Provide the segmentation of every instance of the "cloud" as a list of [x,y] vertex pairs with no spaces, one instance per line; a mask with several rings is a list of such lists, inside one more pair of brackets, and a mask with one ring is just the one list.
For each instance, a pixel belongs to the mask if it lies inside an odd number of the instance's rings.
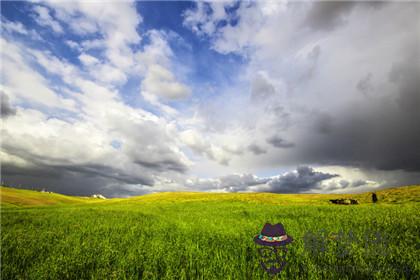
[[136,160],[134,161],[135,163],[147,168],[154,170],[164,171],[169,170],[178,172],[185,173],[187,169],[187,167],[185,164],[181,163],[176,159],[171,160],[167,159],[166,160],[154,161]]
[[72,111],[75,109],[75,104],[73,99],[58,95],[50,86],[48,81],[34,69],[28,56],[27,50],[19,44],[15,44],[10,42],[5,39],[1,39],[0,43],[3,50],[7,50],[7,52],[2,52],[3,71],[3,83],[5,94],[26,102],[30,102],[36,105],[62,109]]
[[94,50],[101,49],[103,48],[105,44],[104,40],[100,39],[94,39],[90,40],[85,40],[80,43],[80,46],[81,44],[83,50]]
[[[141,186],[153,186],[167,178],[175,178],[188,171],[191,163],[178,146],[178,131],[175,125],[156,115],[139,108],[134,108],[122,101],[120,88],[116,87],[118,78],[113,79],[112,74],[114,70],[120,70],[99,57],[84,53],[78,55],[85,68],[80,68],[65,59],[57,57],[50,51],[27,47],[24,43],[12,42],[2,39],[2,55],[5,67],[3,88],[5,96],[11,96],[18,113],[13,115],[9,104],[2,94],[2,113],[6,112],[10,113],[2,128],[2,180],[13,185],[42,186],[57,192],[72,194],[87,195],[94,193],[102,193],[112,196],[127,190],[129,194],[151,192]],[[55,108],[71,110],[71,113],[58,112]],[[116,188],[116,193],[111,192],[114,185],[125,186]],[[117,140],[119,147],[114,147]],[[86,69],[93,72],[86,73]],[[104,68],[106,73],[101,74]]]
[[79,59],[84,65],[89,66],[93,66],[99,63],[99,60],[97,58],[87,54],[83,53],[80,56],[79,54]]
[[111,2],[104,5],[92,2],[77,2],[73,3],[65,2],[50,1],[46,3],[50,8],[54,10],[57,19],[67,23],[72,31],[79,35],[86,35],[99,34],[104,38],[100,40],[96,39],[89,39],[80,44],[90,48],[94,47],[104,49],[104,53],[109,63],[122,69],[127,69],[132,66],[135,60],[133,51],[132,51],[129,44],[135,44],[140,42],[141,38],[136,29],[138,25],[142,22],[142,17],[137,13],[133,3],[128,1],[118,2]]
[[183,143],[186,145],[196,153],[200,155],[203,155],[212,160],[214,160],[224,165],[229,165],[229,156],[226,150],[218,146],[211,143],[205,139],[203,134],[201,134],[197,131],[192,129],[187,129],[181,133],[180,137]]
[[268,152],[267,151],[256,144],[252,144],[248,146],[248,149],[256,155],[264,154]]
[[200,36],[206,35],[209,36],[213,35],[217,29],[217,25],[220,21],[224,21],[229,20],[229,16],[226,12],[225,7],[231,6],[233,2],[212,2],[208,3],[202,2],[197,2],[195,8],[193,9],[186,10],[183,15],[184,17],[183,25],[191,29],[195,33]]
[[[336,181],[331,184],[330,179],[338,177],[340,176],[337,174],[332,174],[324,172],[316,171],[311,167],[305,166],[301,166],[295,170],[271,177],[260,177],[250,174],[232,174],[210,179],[191,178],[186,181],[187,187],[204,191],[240,192],[261,192],[284,193],[324,192],[326,188],[325,182],[329,182],[327,186],[331,189],[338,189]],[[362,180],[354,182],[356,187],[362,185]]]
[[312,4],[310,8],[304,21],[304,24],[315,30],[331,30],[345,23],[346,16],[350,13],[356,4],[356,2],[318,2]]
[[[132,184],[134,177],[125,178],[123,174],[116,175],[117,170],[105,170],[101,168],[92,169],[92,167],[84,168],[74,167],[69,167],[57,168],[53,166],[46,167],[46,166],[21,167],[14,165],[2,164],[2,180],[6,185],[17,187],[24,186],[25,188],[46,189],[50,191],[71,195],[88,196],[97,193],[103,194],[107,197],[121,197],[129,195],[138,195],[150,192],[148,186],[137,184]],[[135,183],[143,182],[147,184],[151,182],[139,176],[135,181]],[[130,184],[126,184],[127,180]],[[106,172],[110,172],[108,175]]]
[[341,187],[345,188],[349,186],[350,185],[350,181],[349,183],[348,181],[343,179],[344,180],[340,180],[339,183]]
[[377,182],[370,180],[357,179],[353,180],[340,180],[338,181],[333,179],[327,181],[321,185],[317,192],[328,193],[358,193],[375,191],[381,189],[381,184]]
[[365,185],[369,183],[369,182],[365,180],[359,179],[360,180],[353,181],[351,184],[352,187],[357,187]]
[[332,174],[320,172],[315,171],[313,168],[306,166],[301,166],[295,171],[283,174],[273,179],[268,182],[270,192],[281,193],[300,193],[312,190],[318,188],[323,181],[339,176],[336,174]]
[[[16,184],[30,181],[30,186],[45,184],[44,186],[60,192],[71,192],[63,186],[70,186],[70,180],[81,183],[87,188],[82,193],[97,192],[111,184],[121,183],[131,185],[155,185],[155,179],[161,176],[167,177],[174,173],[185,173],[190,163],[174,144],[174,135],[169,136],[165,124],[158,120],[144,120],[145,116],[113,100],[109,100],[107,106],[109,113],[100,118],[90,119],[89,114],[96,115],[95,109],[101,110],[100,102],[92,106],[83,106],[84,110],[88,110],[82,120],[69,122],[46,116],[36,110],[20,109],[19,115],[8,118],[3,127],[1,152],[5,154],[2,158],[2,174],[4,180]],[[113,139],[124,139],[118,150],[112,145]],[[94,182],[94,178],[103,183],[102,187]],[[133,121],[127,121],[127,115],[133,117]],[[45,181],[45,174],[49,174],[50,179]],[[19,126],[19,130],[12,129]]]
[[274,135],[266,139],[268,143],[277,148],[291,148],[295,146],[295,144],[287,141],[280,137],[276,135]]
[[310,80],[316,74],[316,70],[318,66],[318,62],[320,58],[321,53],[321,49],[319,45],[315,45],[310,52],[306,54],[306,64],[306,68],[301,75],[298,80],[301,82],[304,82]]
[[[7,163],[1,168],[3,168],[2,172],[7,180],[15,175],[25,178],[26,177],[32,177],[34,182],[32,185],[40,184],[37,181],[47,176],[53,179],[59,180],[64,177],[70,177],[74,175],[84,178],[96,178],[102,181],[109,179],[114,182],[128,184],[149,185],[153,185],[153,180],[146,176],[134,176],[131,174],[127,174],[121,170],[115,169],[105,165],[94,164],[80,165],[59,165],[49,166],[35,161],[36,165],[23,167],[18,167],[15,165],[10,165]],[[60,189],[59,186],[54,186],[55,189]],[[13,178],[10,179],[13,183]],[[51,187],[52,185],[47,186]]]
[[12,107],[10,103],[9,98],[3,91],[0,91],[0,95],[1,109],[0,107],[1,116],[2,118],[6,118],[8,117],[16,114],[16,109]]
[[94,79],[113,86],[123,84],[127,81],[127,76],[125,72],[117,67],[112,66],[111,64],[105,63],[96,57],[85,53],[83,53],[78,56],[79,59],[85,67],[85,68]]
[[[415,14],[418,4],[407,4],[389,3],[380,7],[366,3],[314,3],[294,3],[265,13],[263,4],[241,5],[234,11],[237,18],[234,24],[219,25],[210,39],[213,49],[223,54],[235,53],[244,57],[249,62],[243,71],[249,82],[245,85],[235,84],[243,92],[250,92],[254,99],[260,93],[270,100],[259,107],[248,111],[249,117],[239,122],[242,127],[248,127],[255,138],[248,142],[269,140],[272,131],[281,131],[282,135],[287,135],[287,141],[294,144],[300,149],[267,149],[267,154],[256,161],[246,155],[230,164],[253,167],[304,164],[356,166],[381,170],[404,170],[419,173],[419,147],[418,110],[413,109],[419,105],[418,82],[419,71],[416,64],[408,61],[418,61],[417,32],[419,21]],[[286,143],[281,137],[271,143],[273,148]],[[284,90],[279,92],[276,84],[284,84]],[[281,108],[275,118],[274,107]],[[393,17],[395,21],[389,24],[388,17]],[[299,25],[302,21],[306,21],[306,26]],[[259,73],[270,73],[269,77]],[[230,116],[225,111],[222,116]]]
[[51,28],[54,32],[60,34],[64,32],[63,28],[60,23],[53,18],[50,14],[50,10],[47,8],[43,6],[36,6],[32,9],[35,13],[34,19],[39,25],[44,26]]
[[330,1],[326,2],[313,2],[310,7],[303,21],[303,25],[304,25],[316,31],[331,31],[338,27],[343,25],[347,23],[348,18],[354,9],[358,8],[366,10],[374,9],[378,9],[387,3],[384,1],[371,1],[361,2],[339,1]]
[[251,101],[258,102],[267,102],[270,98],[271,100],[276,93],[276,91],[275,87],[273,84],[270,80],[267,74],[263,72],[259,72],[252,81],[251,88]]
[[373,77],[371,73],[369,73],[359,81],[356,87],[360,92],[366,96],[368,96],[371,91],[373,91],[372,78]]
[[22,23],[14,21],[10,21],[2,17],[1,21],[2,27],[1,25],[2,30],[6,31],[10,33],[16,33],[25,36],[27,36],[34,40],[42,40],[41,36],[34,30],[28,30]]
[[258,178],[257,176],[249,174],[234,174],[225,176],[219,178],[219,181],[218,188],[224,190],[222,191],[230,192],[234,192],[245,191],[249,190],[249,187],[255,186],[267,183],[267,181],[270,179],[266,178]]
[[175,77],[172,72],[158,64],[154,64],[150,66],[142,85],[142,90],[149,94],[156,95],[156,96],[171,100],[181,99],[187,97],[191,93],[190,89],[186,86],[176,81]]
[[334,118],[324,114],[313,116],[315,129],[323,133],[318,136],[309,133],[305,136],[308,140],[299,145],[302,160],[305,158],[312,162],[348,165],[355,165],[383,170],[395,170],[399,169],[416,172],[420,171],[419,167],[420,149],[418,144],[420,140],[420,127],[419,123],[420,115],[418,109],[420,105],[420,98],[418,92],[420,85],[417,77],[420,75],[420,68],[414,65],[407,60],[403,60],[394,64],[389,73],[391,84],[389,88],[393,90],[386,98],[380,97],[370,98],[371,103],[361,103],[357,106],[350,106],[342,110],[340,114]]
[[92,76],[98,81],[104,82],[114,86],[119,85],[124,85],[127,80],[128,79],[126,74],[120,68],[116,67],[110,65],[105,63],[106,64],[97,64],[88,66],[89,71]]
[[231,174],[212,179],[208,179],[192,178],[187,180],[186,183],[187,187],[194,189],[198,189],[204,191],[232,192],[248,192],[252,191],[250,187],[267,184],[266,183],[271,179],[267,178],[260,178],[254,175],[250,174]]
[[22,23],[18,22],[14,22],[6,20],[2,18],[2,29],[7,31],[10,32],[15,32],[24,35],[28,35],[28,31],[27,30]]
[[150,42],[144,47],[143,51],[136,53],[136,65],[135,70],[144,77],[141,84],[141,96],[149,103],[162,112],[167,117],[172,119],[179,114],[176,109],[169,105],[172,102],[179,102],[188,97],[192,92],[188,86],[179,80],[183,77],[177,63],[173,63],[177,60],[172,51],[170,44],[171,40],[178,40],[177,35],[172,32],[153,30],[149,30],[146,35]]
[[[182,31],[180,24],[172,26],[173,30],[160,30],[161,26],[143,22],[137,2],[88,3],[46,2],[30,6],[41,11],[30,16],[41,21],[33,27],[42,34],[60,26],[50,41],[34,41],[24,13],[17,18],[3,20],[5,35],[1,40],[3,75],[1,90],[9,100],[2,98],[2,112],[9,112],[3,121],[1,157],[7,172],[4,178],[18,184],[44,185],[66,193],[102,193],[120,195],[172,190],[306,192],[340,192],[419,182],[419,121],[418,66],[412,61],[418,61],[418,3],[389,3],[373,10],[370,3],[291,3],[269,2],[195,3],[185,12],[183,24],[199,37],[192,38]],[[279,176],[259,177],[253,174],[269,174],[280,167]],[[347,170],[358,167],[357,174],[336,171],[339,167]],[[295,171],[290,171],[296,166],[304,166]]]
[[331,133],[334,127],[334,120],[332,116],[325,112],[320,112],[316,114],[315,122],[314,122],[313,126],[316,132],[318,133],[327,135]]

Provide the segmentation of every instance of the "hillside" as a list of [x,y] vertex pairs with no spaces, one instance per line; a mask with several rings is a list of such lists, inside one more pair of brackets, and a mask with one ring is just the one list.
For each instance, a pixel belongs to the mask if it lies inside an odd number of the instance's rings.
[[66,205],[84,203],[93,202],[97,200],[97,199],[88,198],[84,197],[70,196],[54,193],[43,192],[21,189],[0,186],[0,192],[1,206],[4,207],[34,206],[59,205]]
[[[360,204],[371,203],[371,192],[367,192],[356,194],[285,194],[263,193],[214,193],[192,192],[165,192],[128,198],[127,201],[141,201],[145,202],[162,201],[174,202],[181,201],[238,201],[277,204],[291,205],[296,204],[329,204],[329,199],[344,198],[353,198],[358,200]],[[392,188],[381,190],[376,192],[380,203],[395,203],[420,202],[420,185],[415,185],[413,186],[405,186]]]
[[[127,198],[119,198],[103,200],[85,197],[69,196],[53,193],[49,193],[5,187],[0,187],[1,207],[37,206],[56,205],[70,205],[75,204],[98,203],[112,204],[117,203],[125,203],[129,204],[143,202],[177,202],[200,201],[233,201],[255,203],[262,203],[284,205],[308,205],[312,204],[316,205],[329,204],[329,199],[342,198],[350,198],[357,199],[360,204],[371,203],[371,193],[367,192],[358,194],[284,194],[262,193],[214,193],[192,192],[165,192]],[[406,186],[386,189],[376,192],[380,203],[393,204],[397,203],[420,202],[420,184],[413,186]]]

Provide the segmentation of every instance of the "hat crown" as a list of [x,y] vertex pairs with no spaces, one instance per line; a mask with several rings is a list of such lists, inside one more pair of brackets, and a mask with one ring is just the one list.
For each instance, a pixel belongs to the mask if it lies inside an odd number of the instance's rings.
[[286,233],[283,225],[279,223],[274,225],[272,225],[268,223],[266,223],[263,228],[261,232],[262,235],[273,237],[278,236],[286,235]]

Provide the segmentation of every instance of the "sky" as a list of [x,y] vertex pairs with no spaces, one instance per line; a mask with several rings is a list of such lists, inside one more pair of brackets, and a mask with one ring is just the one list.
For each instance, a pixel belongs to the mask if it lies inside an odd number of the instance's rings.
[[93,2],[59,1],[1,1],[1,182],[10,186],[41,189],[72,195],[102,194],[108,197],[122,197],[167,191],[307,193],[350,193],[375,190],[387,187],[420,183],[420,16],[420,2],[304,2],[286,1],[236,2],[141,2],[119,1]]

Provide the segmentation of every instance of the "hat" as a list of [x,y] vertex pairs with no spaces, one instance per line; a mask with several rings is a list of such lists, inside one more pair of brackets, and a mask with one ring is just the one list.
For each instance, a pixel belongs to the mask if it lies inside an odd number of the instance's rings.
[[254,242],[257,244],[267,246],[283,246],[288,244],[292,242],[293,238],[292,237],[287,235],[282,224],[278,223],[279,224],[271,225],[270,223],[266,223],[263,228],[260,234],[254,237]]

